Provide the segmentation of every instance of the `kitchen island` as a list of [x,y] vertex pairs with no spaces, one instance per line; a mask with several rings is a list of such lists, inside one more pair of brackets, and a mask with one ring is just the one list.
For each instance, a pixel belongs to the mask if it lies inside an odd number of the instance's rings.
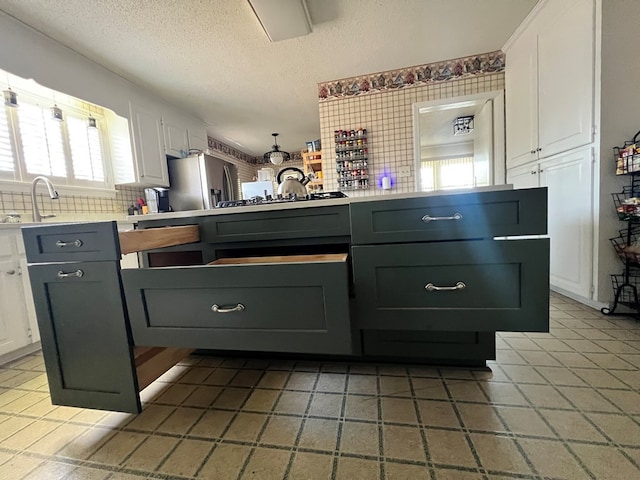
[[[360,358],[364,360],[404,361],[481,366],[495,357],[495,331],[549,331],[549,239],[517,237],[546,234],[547,191],[543,188],[517,190],[488,188],[462,192],[306,201],[141,216],[134,239],[118,233],[114,222],[44,225],[22,229],[52,400],[56,404],[133,412],[140,411],[139,391],[194,349]],[[122,269],[119,262],[121,254],[140,249],[141,269]]]

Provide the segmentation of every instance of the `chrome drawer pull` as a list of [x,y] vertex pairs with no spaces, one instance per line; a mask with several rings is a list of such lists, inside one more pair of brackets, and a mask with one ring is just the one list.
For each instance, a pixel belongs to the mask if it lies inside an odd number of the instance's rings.
[[458,282],[453,286],[437,286],[432,283],[428,283],[424,288],[428,291],[451,291],[462,290],[466,288],[466,284],[463,282]]
[[463,218],[462,214],[461,214],[457,212],[452,216],[444,217],[433,217],[427,214],[423,216],[421,220],[426,223],[429,223],[430,221],[449,220],[460,220]]
[[74,272],[66,273],[62,271],[58,271],[57,276],[59,279],[73,277],[81,278],[84,274],[85,273],[81,270],[79,269]]
[[220,313],[242,312],[245,308],[246,307],[242,304],[238,303],[235,307],[231,308],[222,308],[218,305],[216,304],[212,305],[211,309],[213,312]]
[[56,242],[56,246],[61,248],[69,246],[81,247],[84,243],[80,240],[78,239],[72,242],[68,242],[60,241],[60,240]]

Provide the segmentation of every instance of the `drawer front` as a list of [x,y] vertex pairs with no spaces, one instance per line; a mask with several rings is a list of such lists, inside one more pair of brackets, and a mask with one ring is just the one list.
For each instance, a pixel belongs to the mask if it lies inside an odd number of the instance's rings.
[[62,224],[23,227],[22,232],[25,246],[27,261],[31,263],[120,260],[120,254],[116,222],[102,222],[98,223]]
[[477,331],[549,331],[549,239],[544,239],[524,240],[440,242],[429,244],[420,244],[353,247],[356,327],[364,329],[406,330]]
[[224,265],[127,270],[122,272],[123,281],[134,339],[137,345],[169,346],[216,349],[348,354],[352,352],[348,300],[347,267],[345,262],[314,263],[239,265]]
[[203,222],[202,233],[202,240],[207,243],[243,242],[324,237],[348,236],[350,232],[349,209],[347,205],[332,207],[319,207],[250,213],[218,215],[206,218]]
[[534,235],[547,233],[547,188],[524,189],[491,192],[470,193],[384,201],[356,202],[351,205],[352,244],[367,244],[430,241],[435,240],[487,239],[498,236]]

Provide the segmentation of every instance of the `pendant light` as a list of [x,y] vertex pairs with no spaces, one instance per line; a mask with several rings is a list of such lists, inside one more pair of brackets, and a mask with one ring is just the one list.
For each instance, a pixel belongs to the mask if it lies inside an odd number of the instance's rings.
[[17,99],[17,95],[9,86],[8,89],[3,91],[4,103],[7,106],[12,107],[14,108],[18,106]]
[[279,165],[285,161],[289,161],[291,157],[289,153],[284,151],[281,151],[277,143],[277,139],[278,133],[271,133],[274,138],[274,144],[271,151],[265,153],[263,156],[264,163],[271,162],[272,164]]

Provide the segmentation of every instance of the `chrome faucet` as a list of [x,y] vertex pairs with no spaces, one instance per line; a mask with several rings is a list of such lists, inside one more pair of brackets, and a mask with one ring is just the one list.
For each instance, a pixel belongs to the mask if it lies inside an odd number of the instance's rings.
[[38,176],[33,179],[31,187],[32,212],[33,216],[33,222],[41,222],[42,219],[55,217],[55,214],[41,215],[37,205],[36,194],[36,186],[39,181],[43,181],[47,187],[50,198],[54,200],[60,198],[53,184],[47,177],[43,176]]

